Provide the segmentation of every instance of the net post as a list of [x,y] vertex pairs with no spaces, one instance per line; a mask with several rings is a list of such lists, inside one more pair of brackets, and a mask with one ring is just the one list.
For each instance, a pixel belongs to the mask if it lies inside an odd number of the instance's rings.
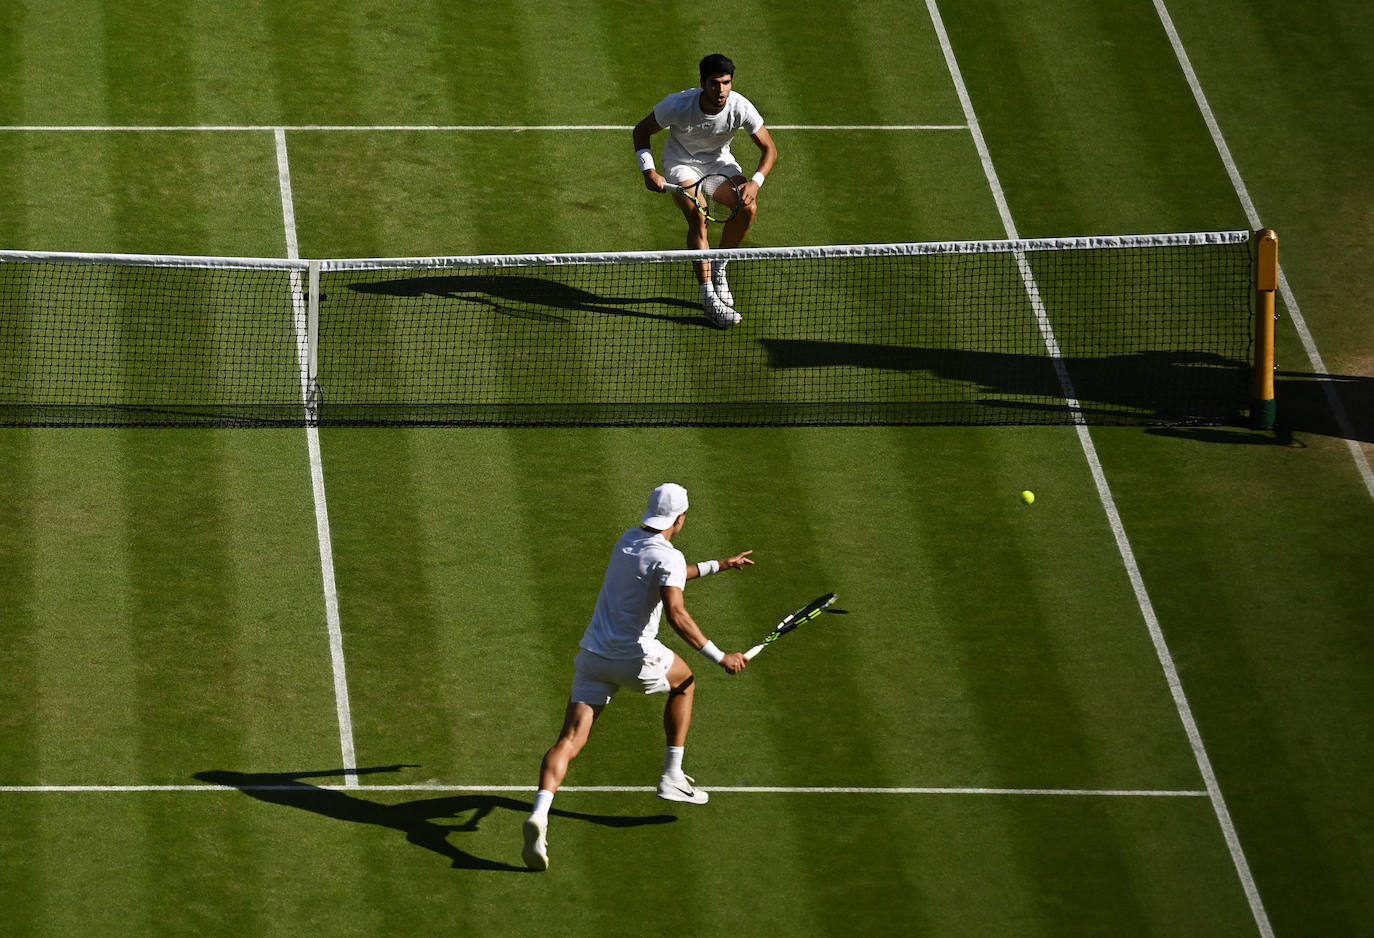
[[313,260],[308,263],[307,337],[307,369],[309,405],[312,411],[318,404],[318,352],[320,277],[320,261]]
[[1276,420],[1276,405],[1274,383],[1275,297],[1278,285],[1277,234],[1273,229],[1265,228],[1256,232],[1256,297],[1254,357],[1252,370],[1250,422],[1252,428],[1266,430],[1273,428]]

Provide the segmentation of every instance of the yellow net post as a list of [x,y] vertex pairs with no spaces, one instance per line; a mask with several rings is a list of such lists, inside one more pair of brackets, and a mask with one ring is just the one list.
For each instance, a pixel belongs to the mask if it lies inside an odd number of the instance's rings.
[[1278,287],[1277,234],[1273,229],[1266,228],[1257,232],[1256,297],[1255,339],[1252,375],[1252,399],[1250,413],[1251,426],[1256,429],[1272,429],[1276,419],[1276,404],[1274,386],[1275,295]]

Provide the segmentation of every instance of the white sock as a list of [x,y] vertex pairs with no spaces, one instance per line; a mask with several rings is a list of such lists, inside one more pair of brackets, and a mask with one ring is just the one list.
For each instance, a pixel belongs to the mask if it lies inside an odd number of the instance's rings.
[[709,279],[700,284],[704,304],[716,298],[715,288],[711,280]]
[[711,281],[716,284],[723,282],[725,278],[725,269],[728,261],[720,260],[713,261]]
[[546,818],[549,812],[552,801],[554,796],[553,792],[543,789],[539,789],[535,797],[533,810],[531,814],[531,818]]
[[684,747],[668,746],[665,753],[664,775],[676,776],[682,774],[682,764],[684,751]]

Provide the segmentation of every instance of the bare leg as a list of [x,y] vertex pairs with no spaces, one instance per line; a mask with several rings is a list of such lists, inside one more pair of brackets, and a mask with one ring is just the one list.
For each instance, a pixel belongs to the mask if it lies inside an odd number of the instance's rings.
[[541,765],[540,788],[555,793],[564,779],[570,763],[580,752],[585,745],[594,723],[604,707],[571,701],[567,708],[564,724],[557,741],[547,752]]
[[[707,222],[697,209],[693,201],[681,193],[675,193],[673,197],[687,223],[686,246],[688,250],[706,250],[710,248]],[[710,276],[710,261],[694,262],[694,266],[699,283],[706,283]]]
[[680,657],[675,655],[668,677],[671,689],[664,713],[664,725],[667,748],[664,770],[658,788],[658,796],[667,800],[704,805],[710,798],[706,792],[695,788],[689,778],[683,774],[681,767],[682,754],[691,720],[695,683],[690,669]]
[[539,790],[536,795],[533,812],[523,825],[524,846],[522,855],[527,867],[533,870],[547,870],[549,863],[547,840],[548,812],[553,796],[563,781],[570,763],[584,747],[594,723],[604,708],[574,701],[568,704],[562,729],[556,742],[547,752],[541,764]]
[[[739,247],[743,242],[754,222],[757,214],[757,202],[747,205],[742,205],[734,218],[724,224],[720,244],[720,248],[727,249]],[[744,183],[743,177],[738,177],[734,180],[737,185]]]
[[694,678],[689,667],[683,659],[675,654],[673,663],[668,672],[667,677],[671,688],[664,712],[664,726],[667,746],[683,747],[685,744],[691,720],[694,696]]
[[[737,248],[741,245],[753,225],[757,213],[756,204],[737,204],[737,214],[723,226],[719,247],[726,250]],[[718,298],[733,310],[736,302],[726,277],[726,261],[720,261],[712,272],[712,283]],[[735,177],[732,181],[736,187],[744,183],[743,177]],[[733,192],[733,200],[739,199],[739,191],[737,187]],[[733,318],[735,323],[739,321],[737,312]]]

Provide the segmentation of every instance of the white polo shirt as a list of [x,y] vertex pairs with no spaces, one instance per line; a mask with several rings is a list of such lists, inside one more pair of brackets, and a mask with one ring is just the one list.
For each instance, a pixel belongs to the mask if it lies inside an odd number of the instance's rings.
[[700,105],[701,88],[695,88],[668,95],[653,108],[657,124],[670,131],[662,153],[665,164],[685,163],[708,164],[722,161],[735,162],[728,145],[740,129],[752,135],[764,127],[764,121],[755,106],[739,93],[731,91],[721,112],[713,115],[704,113]]
[[637,526],[626,531],[614,545],[591,620],[579,644],[582,648],[609,659],[635,659],[657,650],[661,644],[657,639],[662,609],[660,586],[674,586],[680,589],[685,586],[687,567],[684,555],[659,533],[649,531]]

